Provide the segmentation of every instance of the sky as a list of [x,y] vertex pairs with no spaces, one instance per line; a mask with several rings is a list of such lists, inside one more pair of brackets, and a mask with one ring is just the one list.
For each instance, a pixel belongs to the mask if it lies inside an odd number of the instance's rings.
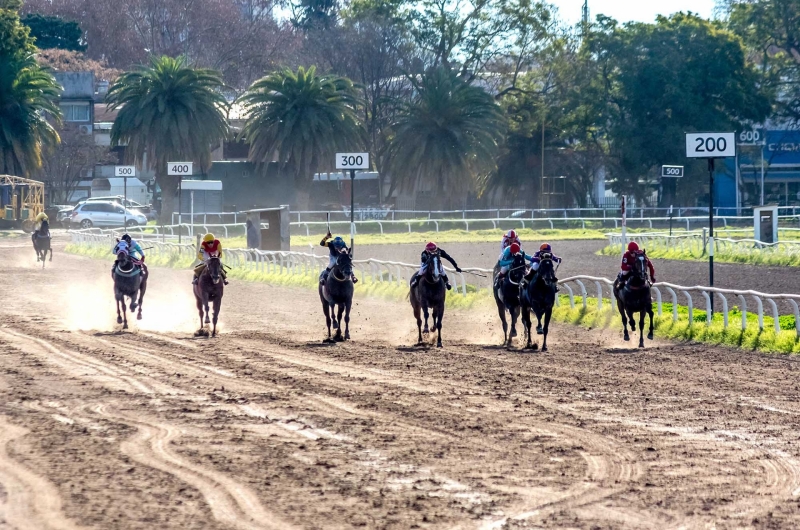
[[[715,3],[714,0],[589,0],[590,19],[594,19],[596,15],[603,14],[611,17],[621,22],[635,21],[642,22],[653,22],[658,14],[667,15],[680,11],[691,11],[705,18],[712,18]],[[571,25],[578,23],[581,19],[583,0],[548,0],[558,8],[561,19]]]

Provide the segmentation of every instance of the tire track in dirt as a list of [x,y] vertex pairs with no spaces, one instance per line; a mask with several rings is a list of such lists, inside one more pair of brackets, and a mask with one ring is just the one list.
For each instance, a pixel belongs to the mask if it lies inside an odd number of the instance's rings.
[[142,464],[173,475],[200,491],[206,500],[214,516],[219,522],[241,530],[259,530],[288,529],[293,527],[265,509],[255,494],[248,488],[222,473],[192,463],[170,449],[170,444],[181,436],[181,430],[174,426],[150,420],[141,415],[133,416],[121,413],[106,405],[102,404],[89,408],[93,412],[112,421],[122,423],[137,429],[137,434],[122,443],[120,447],[122,452]]
[[0,496],[0,527],[4,521],[18,530],[75,530],[79,528],[66,518],[61,507],[61,498],[56,489],[50,482],[9,457],[7,448],[9,443],[28,434],[28,430],[10,423],[0,415],[0,492],[5,491],[5,500]]

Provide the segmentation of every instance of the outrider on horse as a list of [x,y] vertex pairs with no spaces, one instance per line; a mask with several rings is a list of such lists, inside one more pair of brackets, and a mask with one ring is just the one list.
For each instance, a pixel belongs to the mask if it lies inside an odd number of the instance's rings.
[[628,249],[623,257],[622,270],[614,285],[614,293],[623,324],[624,334],[624,340],[631,340],[626,325],[630,321],[632,331],[636,332],[636,324],[634,318],[634,313],[639,313],[639,322],[640,334],[639,347],[644,348],[644,340],[643,331],[645,314],[649,315],[649,330],[647,338],[653,340],[653,315],[651,291],[651,284],[648,280],[648,268],[650,273],[650,279],[655,283],[655,270],[644,250],[640,250],[635,241],[628,244]]
[[[200,327],[196,335],[198,336],[203,335],[208,336],[208,331],[205,327],[205,325],[213,322],[212,337],[216,337],[216,329],[222,300],[224,292],[223,266],[219,256],[209,256],[205,262],[205,266],[197,279],[193,285],[193,290],[200,319]],[[213,313],[213,319],[209,317],[209,303],[212,303]]]
[[[320,274],[320,283],[318,290],[325,316],[328,333],[325,342],[341,341],[350,339],[349,329],[350,315],[354,291],[352,257],[351,253],[344,249],[336,254],[331,267]],[[342,337],[341,323],[344,312],[345,331]],[[331,324],[337,332],[331,340]]]
[[[531,310],[537,316],[537,334],[543,335],[542,351],[547,351],[547,336],[558,287],[558,281],[555,275],[554,261],[560,262],[560,258],[555,257],[550,250],[549,245],[544,245],[534,257],[536,261],[523,282],[521,300],[523,324],[525,328],[527,338],[526,348],[534,348],[538,347],[532,343],[532,323],[530,315]],[[544,325],[541,324],[544,315]]]
[[138,308],[137,320],[142,320],[142,306],[147,284],[147,276],[143,271],[139,263],[131,258],[126,245],[118,248],[116,263],[112,272],[114,284],[114,291],[117,308],[117,323],[123,324],[123,330],[128,328],[125,297],[130,298],[130,309],[132,313]]

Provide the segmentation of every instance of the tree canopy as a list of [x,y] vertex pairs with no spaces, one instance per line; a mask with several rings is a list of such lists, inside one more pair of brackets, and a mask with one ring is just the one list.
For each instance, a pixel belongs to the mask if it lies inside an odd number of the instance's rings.
[[86,46],[83,42],[83,33],[78,23],[73,21],[66,21],[56,16],[47,16],[35,13],[30,13],[21,18],[21,22],[30,28],[30,34],[35,40],[36,46],[41,49],[60,49],[74,51],[86,51]]

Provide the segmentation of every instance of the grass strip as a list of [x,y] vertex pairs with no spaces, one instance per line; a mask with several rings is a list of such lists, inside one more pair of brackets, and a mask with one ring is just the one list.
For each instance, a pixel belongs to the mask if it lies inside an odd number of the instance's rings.
[[[800,266],[800,253],[788,253],[768,248],[761,249],[757,248],[741,249],[735,252],[717,249],[714,256],[716,262],[772,266],[783,266],[796,267]],[[689,261],[704,261],[708,259],[699,246],[695,246],[684,249],[666,249],[658,247],[647,247],[647,255],[652,258]],[[606,246],[598,252],[602,255],[613,256],[621,256],[621,251],[618,246]]]

